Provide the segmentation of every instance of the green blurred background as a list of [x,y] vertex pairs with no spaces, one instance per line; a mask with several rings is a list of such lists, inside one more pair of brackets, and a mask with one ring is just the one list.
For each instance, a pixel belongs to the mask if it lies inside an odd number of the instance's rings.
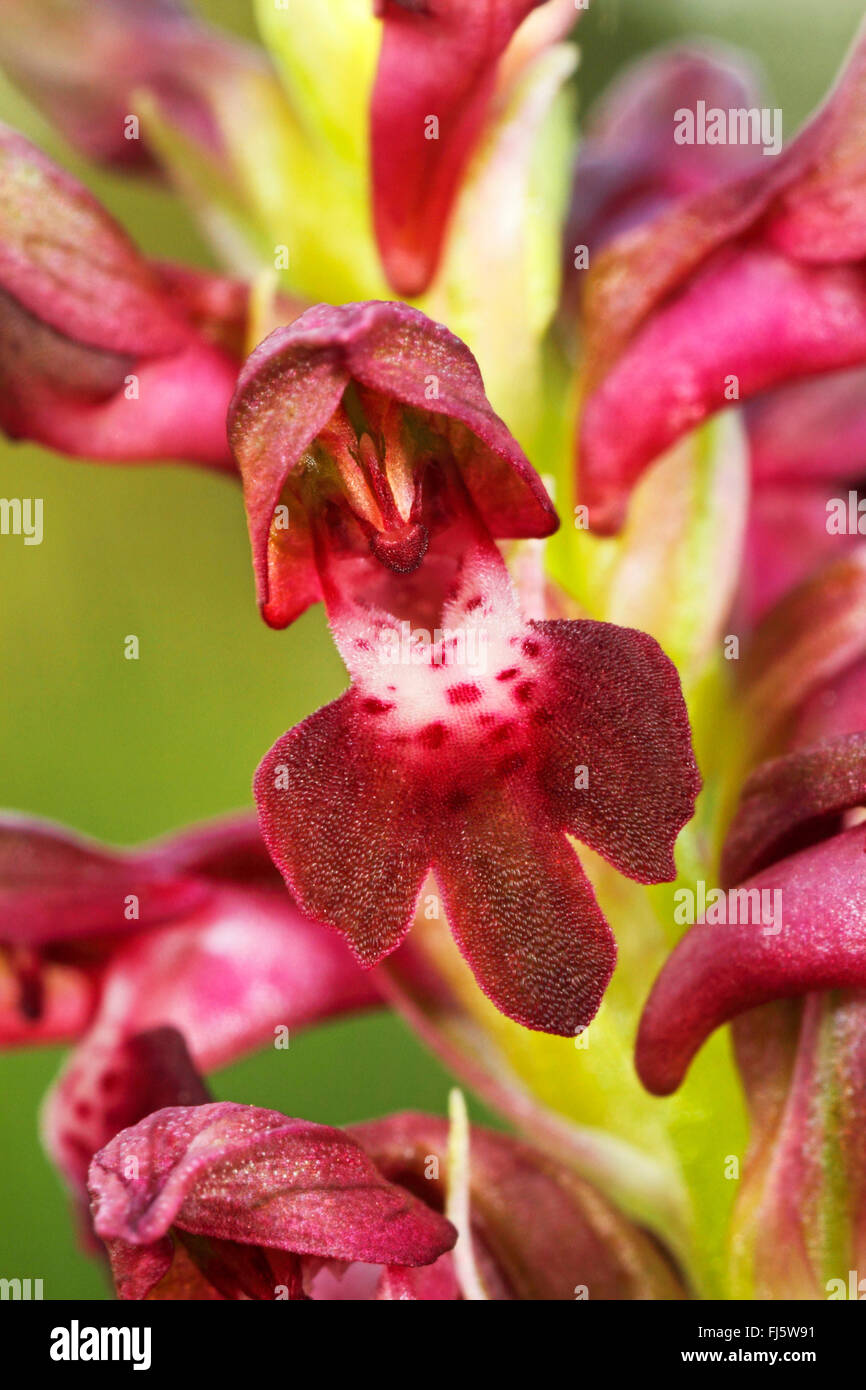
[[[234,483],[193,469],[165,467],[99,467],[65,460],[33,447],[0,443],[0,495],[44,498],[44,542],[34,548],[11,536],[0,538],[1,805],[51,817],[114,844],[131,843],[249,803],[251,772],[276,736],[342,690],[345,676],[318,610],[284,633],[269,632],[257,616],[240,492]],[[710,36],[751,49],[766,67],[770,102],[783,108],[786,138],[825,92],[863,11],[857,0],[654,0],[595,0],[581,24],[580,98],[587,105],[622,63],[658,44],[687,35]],[[343,1022],[293,1039],[290,1051],[266,1051],[213,1077],[216,1096],[270,1106],[317,1121],[343,1123],[409,1107],[443,1112],[450,1080],[398,1019],[384,1015]],[[37,1135],[38,1104],[61,1063],[59,1048],[0,1056],[0,1277],[42,1277],[47,1298],[108,1296],[101,1270],[78,1250],[59,1182],[42,1154]],[[168,194],[90,171],[0,78],[0,118],[19,127],[85,180],[150,254],[213,264],[186,211]],[[212,0],[200,6],[214,20],[249,35],[253,32],[248,0]],[[124,636],[139,636],[140,660],[123,659]],[[474,1118],[490,1118],[474,1103]]]

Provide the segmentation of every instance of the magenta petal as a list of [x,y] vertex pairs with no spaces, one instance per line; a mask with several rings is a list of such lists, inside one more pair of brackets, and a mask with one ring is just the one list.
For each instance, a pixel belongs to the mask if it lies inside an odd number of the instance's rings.
[[763,763],[749,778],[744,787],[738,811],[726,839],[721,868],[722,884],[733,885],[759,872],[769,864],[827,834],[845,810],[866,804],[866,733],[856,733]]
[[235,72],[254,72],[265,65],[259,51],[197,21],[178,0],[60,0],[35,6],[19,0],[6,0],[0,46],[0,63],[7,74],[54,123],[70,143],[92,160],[120,168],[152,173],[156,166],[147,138],[146,120],[138,138],[127,138],[126,122],[140,91],[155,97],[167,120],[188,140],[213,155],[221,152],[221,137],[213,109],[213,92]]
[[314,714],[278,741],[260,765],[254,781],[262,834],[273,859],[300,904],[312,916],[344,933],[359,961],[372,966],[398,945],[408,931],[432,851],[415,803],[415,788],[389,758],[370,727],[374,715],[364,716],[361,701],[354,690]]
[[323,1020],[381,1002],[371,978],[359,969],[341,939],[305,917],[290,900],[268,860],[277,891],[219,885],[210,904],[181,923],[139,935],[106,968],[99,1007],[91,1030],[73,1053],[48,1098],[42,1122],[47,1149],[72,1189],[83,1191],[89,1159],[123,1127],[137,1122],[152,1110],[168,1104],[186,1104],[203,1097],[168,1094],[146,1105],[147,1092],[126,1093],[116,1079],[109,1088],[104,1077],[124,1071],[129,1035],[167,1025],[181,1033],[198,1069],[206,1073],[274,1040],[279,1031],[287,1036]]
[[114,853],[45,821],[7,815],[0,819],[0,942],[32,946],[108,933],[120,936],[196,910],[208,901],[212,892],[207,884],[150,858]]
[[0,175],[4,194],[0,212],[0,286],[28,312],[71,340],[116,354],[163,354],[178,351],[189,338],[182,321],[162,291],[157,277],[120,227],[81,184],[58,167],[24,137],[5,126],[0,126]]
[[[478,139],[495,85],[498,62],[521,22],[542,0],[424,0],[376,0],[376,12],[385,24],[371,111],[374,216],[378,243],[389,280],[400,295],[411,297],[422,293],[434,275],[450,210],[461,178]],[[440,122],[436,140],[425,136],[426,122],[432,112]]]
[[754,145],[677,145],[671,137],[678,108],[694,108],[698,100],[724,110],[760,106],[764,100],[756,74],[745,54],[713,44],[670,47],[653,51],[618,73],[589,113],[579,149],[567,229],[564,294],[569,312],[576,313],[585,273],[574,269],[574,248],[585,244],[593,258],[609,241],[652,218],[674,200],[708,189],[761,160],[760,150]]
[[610,861],[619,870],[640,882],[657,882],[675,877],[673,846],[679,832],[694,813],[694,803],[701,784],[692,749],[690,725],[676,669],[653,638],[644,633],[606,623],[557,621],[531,624],[551,641],[551,693],[548,719],[537,731],[542,760],[540,777],[551,816],[567,830]]
[[[318,305],[263,341],[243,366],[229,413],[229,438],[243,478],[260,606],[268,622],[283,627],[320,593],[304,515],[291,515],[289,527],[272,533],[272,519],[285,485],[308,448],[331,420],[350,382],[429,415],[449,434],[464,480],[492,535],[505,537],[549,535],[558,525],[555,513],[534,470],[487,400],[478,365],[468,348],[448,330],[410,306],[388,302],[369,302],[339,306]],[[430,399],[430,375],[436,377],[438,395]]]
[[414,1269],[403,1267],[392,1266],[383,1271],[376,1293],[376,1299],[380,1301],[455,1301],[460,1299],[461,1294],[452,1256],[449,1251],[432,1264]]
[[[456,1235],[450,1224],[404,1190],[385,1180],[358,1144],[337,1129],[290,1119],[276,1112],[229,1103],[162,1109],[119,1135],[94,1158],[89,1177],[96,1230],[113,1254],[117,1248],[136,1246],[148,1265],[173,1226],[192,1235],[339,1260],[411,1266],[430,1263],[452,1246]],[[149,1290],[133,1278],[120,1297],[142,1297]]]
[[863,829],[857,827],[776,863],[742,884],[740,890],[781,892],[782,922],[780,933],[770,935],[762,925],[694,925],[674,950],[653,987],[640,1024],[635,1063],[644,1085],[655,1094],[668,1094],[679,1086],[696,1051],[715,1029],[742,1012],[767,1002],[822,990],[866,987],[866,859]]
[[730,378],[737,377],[739,400],[793,378],[852,366],[866,359],[866,279],[860,267],[805,267],[789,262],[774,252],[757,246],[710,263],[679,295],[657,310],[587,401],[581,425],[581,498],[589,508],[594,525],[607,532],[622,523],[628,493],[645,466],[686,431],[729,403]]
[[435,871],[453,934],[479,985],[499,1010],[526,1027],[571,1037],[595,1016],[615,965],[616,944],[579,861],[563,835],[546,817],[544,803],[522,781],[478,794],[464,816],[444,828],[436,849]]

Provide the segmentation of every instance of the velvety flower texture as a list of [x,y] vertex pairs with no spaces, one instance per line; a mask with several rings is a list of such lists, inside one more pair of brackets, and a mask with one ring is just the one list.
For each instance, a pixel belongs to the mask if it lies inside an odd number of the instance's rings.
[[[591,268],[584,307],[587,342],[584,406],[580,430],[580,492],[595,527],[606,532],[620,527],[630,489],[648,462],[715,410],[796,378],[858,365],[866,359],[866,301],[863,283],[863,126],[866,44],[861,33],[837,87],[825,105],[781,155],[763,158],[756,170],[680,202],[611,243]],[[730,396],[731,377],[737,379],[737,397]]]
[[570,1035],[594,1016],[614,964],[614,942],[565,832],[573,833],[639,882],[674,877],[673,841],[692,811],[698,784],[685,709],[674,669],[650,637],[602,623],[525,620],[492,534],[546,534],[555,521],[526,458],[487,404],[474,358],[448,331],[406,306],[373,304],[313,310],[265,341],[245,367],[230,415],[230,434],[244,482],[260,598],[267,618],[284,623],[316,596],[323,596],[336,642],[353,681],[349,692],[279,740],[258,770],[255,785],[265,843],[304,909],[345,933],[361,963],[373,965],[400,944],[409,928],[427,872],[434,869],[455,937],[482,987],[501,1010],[529,1027]]
[[225,436],[225,416],[242,356],[248,289],[239,283],[148,263],[90,193],[17,133],[0,126],[0,425],[10,437],[31,439],[65,453],[102,460],[179,459],[225,469],[233,467]]

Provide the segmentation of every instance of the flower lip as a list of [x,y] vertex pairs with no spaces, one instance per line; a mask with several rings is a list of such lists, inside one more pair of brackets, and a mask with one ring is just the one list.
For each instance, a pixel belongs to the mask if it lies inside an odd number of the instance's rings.
[[[538,476],[486,398],[480,371],[469,349],[446,328],[405,304],[374,301],[339,306],[317,305],[287,327],[275,330],[251,355],[240,374],[228,419],[229,439],[243,478],[260,606],[268,623],[283,627],[321,595],[302,521],[286,546],[275,545],[271,525],[285,485],[337,414],[350,385],[368,404],[386,412],[389,405],[418,414],[455,454],[467,489],[491,533],[497,537],[547,536],[559,523]],[[385,460],[386,486],[404,523],[414,459],[398,458],[391,472],[391,450]],[[420,560],[422,537],[417,532],[413,540]]]

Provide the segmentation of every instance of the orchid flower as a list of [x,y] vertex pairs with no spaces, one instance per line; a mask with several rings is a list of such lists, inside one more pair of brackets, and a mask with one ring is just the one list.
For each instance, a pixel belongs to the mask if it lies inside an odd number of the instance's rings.
[[859,821],[866,796],[866,735],[857,732],[763,764],[745,785],[741,807],[731,829],[722,866],[722,880],[742,901],[781,902],[781,922],[760,913],[745,922],[695,925],[669,958],[648,1000],[637,1041],[637,1065],[646,1086],[658,1095],[678,1086],[698,1046],[720,1024],[734,1018],[738,1057],[753,1113],[753,1135],[734,1230],[742,1279],[762,1297],[826,1297],[830,1279],[844,1279],[866,1254],[863,1187],[864,1161],[862,1110],[866,1093],[866,1060],[862,1044],[866,951],[864,831]]
[[[860,35],[835,90],[820,111],[783,153],[742,177],[684,199],[608,246],[592,270],[584,307],[586,333],[585,398],[580,427],[580,490],[597,528],[614,531],[622,522],[628,493],[643,469],[687,430],[727,404],[797,378],[862,364],[866,347],[862,285],[862,235],[859,211],[862,152],[860,145],[866,48]],[[748,304],[750,333],[743,334],[739,306]],[[620,427],[625,407],[631,426],[626,434]]]
[[223,424],[242,353],[247,291],[243,285],[178,269],[150,265],[93,197],[21,136],[0,127],[0,377],[3,389],[0,425],[12,438],[30,438],[69,454],[105,459],[184,459],[224,470],[232,467]]
[[[452,1096],[451,1122],[411,1113],[338,1130],[235,1103],[210,1103],[178,1033],[168,1028],[133,1036],[126,1045],[124,1068],[116,1058],[116,1090],[126,1098],[128,1124],[94,1156],[89,1177],[95,1229],[105,1242],[120,1298],[379,1300],[565,1300],[578,1298],[681,1298],[682,1289],[664,1255],[568,1169],[509,1136],[469,1126],[461,1094]],[[148,1104],[162,1092],[165,1103],[151,1113]]]
[[0,1040],[8,1046],[67,1040],[78,1041],[44,1109],[45,1144],[72,1189],[81,1195],[89,1159],[119,1129],[113,1109],[106,1116],[104,1096],[123,1106],[123,1090],[110,1080],[122,1069],[128,1038],[150,1027],[170,1025],[181,1030],[197,1066],[208,1071],[274,1039],[276,1029],[297,1030],[330,1016],[374,1005],[380,997],[373,980],[358,969],[339,940],[304,917],[287,895],[263,848],[253,817],[232,818],[194,828],[139,852],[118,854],[46,823],[7,816],[0,825],[0,947],[4,968],[0,998]]
[[0,41],[0,62],[14,82],[63,130],[67,139],[93,160],[121,168],[153,173],[160,167],[136,113],[136,98],[145,91],[152,94],[192,142],[219,155],[225,148],[215,103],[219,93],[243,75],[259,73],[266,65],[261,52],[201,23],[175,0],[137,0],[133,7],[116,0],[48,0],[36,8],[13,0],[4,0],[4,23]]
[[486,402],[478,368],[465,346],[407,306],[373,304],[314,309],[264,342],[245,365],[229,418],[232,443],[244,481],[261,606],[271,623],[286,623],[319,594],[353,683],[349,692],[279,740],[258,770],[255,784],[264,838],[293,893],[309,913],[345,933],[361,963],[375,965],[404,940],[427,872],[434,869],[457,941],[484,992],[507,1014],[530,1027],[571,1036],[593,1018],[614,965],[613,939],[563,832],[575,833],[639,882],[673,878],[672,842],[692,811],[698,783],[678,681],[652,639],[600,623],[525,620],[492,534],[545,534],[554,524],[550,508],[524,456]]

